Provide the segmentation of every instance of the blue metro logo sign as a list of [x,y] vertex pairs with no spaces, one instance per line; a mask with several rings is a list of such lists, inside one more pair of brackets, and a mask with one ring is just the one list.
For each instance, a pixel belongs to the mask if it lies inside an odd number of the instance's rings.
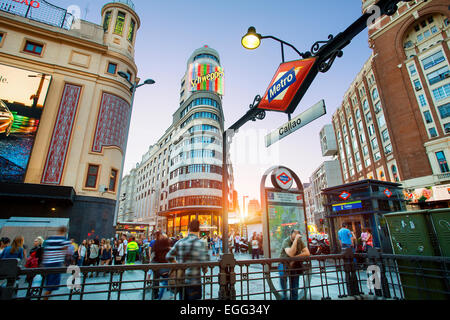
[[344,200],[348,200],[346,199],[350,198],[351,194],[345,191],[343,192],[339,195],[339,199],[340,198]]
[[276,97],[287,89],[292,84],[296,81],[295,69],[293,67],[291,70],[283,75],[269,90],[268,99],[270,104]]
[[278,176],[277,179],[283,183],[285,185],[289,183],[292,179],[293,178],[290,178],[287,174],[283,172],[283,173]]
[[259,109],[289,113],[293,112],[317,73],[317,68],[312,69],[316,65],[317,57],[293,61],[280,64],[280,65],[271,82],[264,96],[258,106]]

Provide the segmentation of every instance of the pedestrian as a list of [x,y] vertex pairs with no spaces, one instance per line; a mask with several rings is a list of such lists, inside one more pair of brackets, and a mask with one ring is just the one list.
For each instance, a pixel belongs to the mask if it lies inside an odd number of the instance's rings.
[[78,259],[78,253],[79,245],[74,241],[76,240],[72,238],[71,241],[71,243],[74,249],[74,253],[72,257],[71,265],[77,265]]
[[[42,246],[45,240],[41,237],[37,237],[34,241],[32,249],[31,249],[25,265],[25,268],[37,268],[42,264],[43,254],[43,250]],[[35,276],[36,275],[29,274],[26,278],[26,282],[31,285]]]
[[[97,238],[92,241],[91,242],[89,255],[88,260],[88,266],[94,265],[95,266],[97,265],[97,261],[99,256],[99,241]],[[89,277],[93,277],[94,271],[87,276]],[[96,276],[98,275],[96,272]]]
[[104,241],[104,244],[101,248],[101,253],[100,251],[101,259],[101,266],[106,265],[108,265],[112,258],[112,249],[109,238]]
[[219,255],[222,250],[221,251],[222,247],[222,239],[220,235],[218,235],[215,239],[215,255],[218,256],[219,256]]
[[118,240],[114,240],[113,242],[112,253],[113,257],[111,262],[110,265],[114,264],[115,265],[119,264],[117,263],[120,259],[118,252],[119,246],[119,242]]
[[235,253],[239,253],[240,251],[240,239],[241,239],[239,235],[239,233],[237,233],[234,238],[234,241]]
[[129,242],[127,246],[127,265],[134,265],[139,251],[139,247],[137,243],[136,242],[134,237],[131,237]]
[[126,235],[124,234],[122,234],[122,239],[124,250],[124,263],[127,257],[127,250],[128,240]]
[[[209,255],[204,245],[199,238],[200,223],[196,218],[189,223],[188,228],[189,232],[186,238],[179,240],[171,250],[167,253],[166,258],[169,262],[180,263],[193,263],[209,261]],[[197,300],[202,298],[201,274],[200,267],[191,267],[186,269],[184,277],[186,286],[183,286],[181,290],[181,300]],[[205,274],[209,268],[205,266],[201,268]]]
[[87,256],[87,240],[83,240],[78,249],[78,266],[82,267],[81,266],[85,265],[85,261]]
[[1,238],[0,243],[0,256],[1,254],[6,247],[9,246],[10,242],[10,239],[6,237],[2,237],[4,238]]
[[214,256],[216,256],[216,244],[215,246],[216,242],[217,234],[214,234],[214,237],[211,238],[211,242],[212,254]]
[[[285,263],[279,263],[278,269],[280,278],[280,284],[282,291],[282,299],[286,301],[287,295],[287,280],[289,277],[290,300],[298,300],[299,279],[299,275],[303,273],[303,265],[301,261],[292,261],[287,264]],[[300,231],[296,229],[292,229],[290,235],[282,242],[280,258],[289,258],[296,257],[311,256],[308,248],[302,240],[301,237]]]
[[116,259],[116,264],[119,265],[123,265],[125,262],[125,246],[122,239],[119,239],[118,246],[118,256]]
[[24,237],[22,236],[16,236],[10,246],[7,246],[2,252],[0,256],[0,259],[17,259],[21,260],[18,262],[20,262],[24,259],[26,259],[26,254],[23,246],[24,242]]
[[354,242],[354,238],[353,234],[348,228],[347,224],[343,223],[341,228],[338,232],[338,236],[342,250],[343,251],[348,248],[352,248],[353,253],[354,251],[354,246],[353,248]]
[[263,256],[263,236],[261,232],[258,236],[258,250],[259,250],[258,252],[260,256]]
[[[160,231],[157,231],[155,235],[155,241],[153,245],[153,253],[152,263],[168,263],[166,256],[171,249],[170,242],[167,236]],[[165,288],[160,288],[160,286],[168,286],[168,280],[170,269],[166,268],[162,269],[158,269],[153,272],[154,286],[153,291],[153,295],[156,299],[161,300],[165,292]],[[160,283],[160,279],[164,279]],[[173,297],[170,298],[173,299]]]
[[254,233],[251,240],[252,250],[252,259],[259,259],[259,243],[258,236]]
[[363,243],[363,252],[367,252],[368,250],[368,248],[373,248],[373,238],[372,233],[370,228],[365,228],[365,233],[364,231],[361,235],[361,239]]
[[[60,226],[57,231],[57,235],[48,237],[46,241],[43,244],[44,252],[43,259],[42,263],[45,268],[60,268],[63,266],[67,252],[70,242],[66,237],[67,229],[65,226]],[[60,285],[61,275],[60,273],[52,273],[45,276],[45,288],[46,290],[44,300],[48,300],[49,295],[54,291],[59,290],[58,286]]]

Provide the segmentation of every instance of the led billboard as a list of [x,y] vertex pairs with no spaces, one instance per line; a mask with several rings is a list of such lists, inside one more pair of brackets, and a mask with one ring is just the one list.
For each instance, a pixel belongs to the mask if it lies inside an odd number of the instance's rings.
[[51,80],[51,76],[44,74],[0,64],[0,182],[24,182],[26,171],[40,121]]
[[189,86],[191,89],[191,91],[212,91],[220,95],[224,95],[224,72],[222,67],[216,66],[212,64],[206,64],[192,63],[189,67]]

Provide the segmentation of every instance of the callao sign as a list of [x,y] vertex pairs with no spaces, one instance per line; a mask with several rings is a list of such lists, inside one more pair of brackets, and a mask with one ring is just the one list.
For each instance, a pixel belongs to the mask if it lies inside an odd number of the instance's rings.
[[[307,58],[309,59],[291,61],[291,62],[282,63],[275,74],[265,94],[258,106],[259,109],[289,113],[292,113],[295,109],[310,83],[311,83],[315,76],[314,72],[311,71],[316,62],[317,58]],[[301,85],[305,83],[305,87]]]

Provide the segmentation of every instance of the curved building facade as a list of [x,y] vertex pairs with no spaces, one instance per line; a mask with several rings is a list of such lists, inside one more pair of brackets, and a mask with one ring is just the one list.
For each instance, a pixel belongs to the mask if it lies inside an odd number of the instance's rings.
[[[55,24],[59,17],[70,17],[69,13],[44,1],[28,16],[28,3],[6,0],[2,2],[13,4],[0,7],[0,72],[2,79],[0,89],[0,99],[14,117],[13,121],[4,133],[0,130],[0,197],[2,204],[0,220],[16,216],[51,218],[70,218],[69,236],[78,241],[87,237],[112,237],[114,233],[114,215],[119,180],[127,135],[128,120],[131,112],[131,100],[130,85],[119,75],[119,71],[125,72],[133,83],[136,79],[137,69],[134,59],[134,49],[140,20],[132,6],[117,1],[105,4],[102,9],[102,23],[98,25],[84,20]],[[53,11],[51,19],[45,13],[50,7]]]
[[181,233],[187,234],[189,221],[196,218],[200,221],[202,234],[220,233],[222,208],[222,135],[224,124],[222,105],[222,96],[224,92],[224,73],[220,63],[220,57],[217,51],[205,46],[194,51],[188,60],[186,71],[181,81],[180,104],[173,116],[173,123],[158,142],[150,148],[140,164],[136,167],[137,173],[136,204],[136,212],[134,222],[148,223],[167,232],[171,236]]

